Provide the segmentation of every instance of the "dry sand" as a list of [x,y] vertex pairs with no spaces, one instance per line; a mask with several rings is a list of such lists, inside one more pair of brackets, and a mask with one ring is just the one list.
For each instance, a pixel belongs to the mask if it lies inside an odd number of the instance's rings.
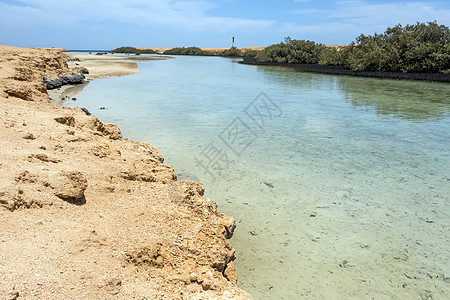
[[234,249],[226,239],[232,236],[235,220],[219,213],[215,201],[203,198],[203,185],[199,182],[177,181],[175,172],[171,166],[163,162],[163,158],[156,148],[149,144],[122,140],[119,128],[112,124],[106,124],[76,108],[66,108],[50,103],[42,78],[43,74],[67,72],[67,55],[55,50],[26,49],[0,46],[0,137],[2,143],[0,157],[0,299],[52,299],[56,298],[77,299],[249,299],[249,295],[236,286],[236,276],[233,263]]

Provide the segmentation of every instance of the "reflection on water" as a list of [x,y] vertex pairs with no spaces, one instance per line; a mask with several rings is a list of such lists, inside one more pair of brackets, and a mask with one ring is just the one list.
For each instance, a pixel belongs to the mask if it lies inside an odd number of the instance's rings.
[[331,90],[337,86],[344,98],[356,108],[368,110],[375,110],[382,117],[388,117],[399,118],[414,122],[434,122],[442,119],[449,115],[450,111],[450,85],[446,83],[440,83],[398,80],[393,80],[317,74],[311,73],[303,73],[287,67],[271,66],[258,66],[257,68],[267,74],[273,80],[277,80],[280,84],[293,86],[302,89],[321,88],[325,86]]
[[445,83],[411,82],[389,80],[369,79],[341,77],[338,81],[339,86],[346,100],[357,108],[374,109],[382,116],[400,118],[408,120],[412,122],[432,122],[440,120],[448,116],[450,109],[450,85]]

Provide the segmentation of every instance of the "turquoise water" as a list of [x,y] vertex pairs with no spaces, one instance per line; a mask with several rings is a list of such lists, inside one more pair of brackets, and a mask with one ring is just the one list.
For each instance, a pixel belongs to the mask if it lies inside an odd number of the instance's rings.
[[384,80],[301,73],[286,68],[239,65],[236,60],[214,57],[178,57],[170,60],[145,62],[139,65],[140,73],[132,76],[93,81],[77,96],[77,100],[63,105],[85,107],[103,121],[119,124],[124,136],[139,141],[148,141],[157,147],[169,163],[173,164],[180,179],[199,179],[206,185],[206,197],[216,200],[222,212],[235,217],[238,227],[232,240],[236,250],[236,263],[240,287],[250,292],[255,299],[338,298],[443,298],[450,293],[449,185],[450,181],[450,84]]

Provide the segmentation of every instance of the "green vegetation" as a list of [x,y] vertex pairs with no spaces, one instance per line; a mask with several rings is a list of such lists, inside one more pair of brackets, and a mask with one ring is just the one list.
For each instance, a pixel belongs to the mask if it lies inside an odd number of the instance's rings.
[[220,52],[216,55],[222,56],[231,57],[242,57],[243,55],[243,51],[235,47],[231,47],[230,49],[227,49]]
[[197,47],[177,47],[164,51],[163,54],[168,55],[184,55],[207,56],[214,56],[235,57],[239,57],[250,56],[254,57],[259,50],[247,50],[243,51],[235,47],[230,48],[225,50],[216,52],[212,51],[203,50]]
[[298,63],[345,66],[353,70],[366,71],[415,72],[419,73],[426,72],[450,72],[450,29],[443,25],[439,25],[435,22],[428,23],[418,23],[404,27],[400,24],[388,29],[382,34],[367,35],[361,34],[352,44],[341,49],[329,47],[310,41],[285,39],[284,43],[269,46],[257,54],[258,61],[284,63]]
[[[243,51],[235,47],[230,48],[225,50],[216,52],[212,51],[203,50],[198,47],[177,47],[164,51],[163,54],[168,55],[183,55],[206,56],[216,56],[235,57],[239,57],[250,56],[255,57],[258,51],[259,50],[247,50]],[[134,54],[138,55],[143,54],[156,54],[157,52],[151,49],[139,49],[132,47],[122,47],[112,50],[111,53],[119,53]]]
[[163,54],[168,55],[185,55],[204,56],[211,56],[215,55],[213,52],[209,51],[202,50],[201,48],[195,47],[186,47],[188,48],[182,47],[176,47],[178,48],[174,48],[164,51]]
[[322,44],[318,44],[312,41],[298,40],[293,40],[289,37],[286,37],[284,43],[277,44],[267,47],[262,51],[260,51],[255,57],[260,61],[266,62],[289,63],[303,63],[314,64],[319,62],[319,56],[321,52],[325,46]]
[[117,53],[134,54],[138,55],[143,54],[156,54],[157,52],[151,49],[139,49],[132,47],[127,46],[125,47],[120,47],[110,51],[113,53]]
[[255,50],[249,49],[245,49],[242,53],[241,57],[256,57],[259,52],[261,52],[261,50]]

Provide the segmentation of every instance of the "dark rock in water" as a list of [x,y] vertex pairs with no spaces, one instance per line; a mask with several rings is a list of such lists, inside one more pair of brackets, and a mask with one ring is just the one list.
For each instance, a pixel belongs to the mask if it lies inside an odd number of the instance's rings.
[[86,113],[87,116],[90,116],[92,114],[88,111],[89,110],[85,108],[81,108],[82,111]]
[[107,107],[101,107],[98,109],[103,110],[107,109],[105,108]]
[[46,76],[43,77],[43,81],[46,85],[48,90],[49,89],[55,89],[67,84],[76,84],[83,83],[85,79],[85,74],[89,74],[89,71],[85,68],[76,68],[72,70],[61,74]]
[[73,96],[72,101],[77,101],[77,98],[74,97]]
[[266,186],[270,188],[274,188],[274,187],[273,183],[263,182]]

